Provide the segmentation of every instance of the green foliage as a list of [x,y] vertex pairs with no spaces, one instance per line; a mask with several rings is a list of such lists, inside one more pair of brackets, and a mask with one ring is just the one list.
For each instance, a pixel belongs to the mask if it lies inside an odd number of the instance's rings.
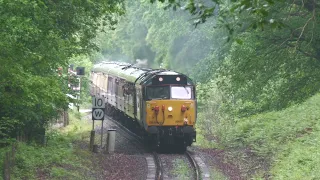
[[[277,30],[265,26],[264,31],[253,31],[245,27],[235,28],[235,33],[236,41],[232,42],[231,46],[226,46],[224,56],[219,56],[215,51],[213,56],[209,57],[210,60],[200,62],[202,68],[205,63],[211,67],[217,66],[215,72],[211,75],[206,71],[196,74],[196,77],[206,80],[214,77],[219,89],[225,97],[226,113],[233,116],[243,117],[262,112],[282,109],[296,103],[303,102],[306,98],[310,97],[319,91],[320,85],[318,81],[320,75],[318,70],[320,57],[318,56],[319,44],[318,34],[319,30],[318,22],[314,18],[320,13],[312,12],[298,4],[280,3],[268,8],[268,12],[273,16],[286,17],[283,21],[287,27]],[[238,16],[237,21],[250,21],[252,17],[244,15]],[[282,8],[282,12],[277,10]]]
[[56,116],[56,111],[60,109],[66,109],[68,101],[65,95],[67,92],[67,82],[64,76],[58,76],[57,71],[58,67],[63,67],[65,71],[69,58],[83,54],[87,54],[97,49],[95,44],[91,41],[95,36],[98,30],[103,29],[102,25],[113,26],[115,22],[114,15],[123,13],[122,0],[112,1],[99,0],[94,2],[88,1],[74,1],[70,2],[64,1],[12,1],[4,0],[0,2],[0,10],[2,14],[0,18],[0,23],[3,27],[0,32],[0,36],[1,40],[0,45],[1,52],[0,59],[0,119],[6,121],[1,124],[1,131],[0,138],[11,137],[15,136],[14,132],[22,130],[27,130],[32,132],[33,129],[40,127],[45,127],[48,122]]
[[174,167],[172,170],[173,174],[179,179],[187,179],[191,176],[189,168],[187,164],[181,159],[176,159],[173,164],[173,168]]
[[[260,114],[244,118],[240,118],[224,116],[220,116],[220,119],[214,116],[208,120],[204,117],[212,115],[207,107],[199,116],[198,122],[201,122],[201,128],[207,139],[213,138],[214,141],[219,144],[220,148],[229,149],[245,150],[251,154],[249,158],[257,157],[268,163],[263,166],[271,166],[271,172],[275,179],[301,179],[302,177],[311,178],[319,178],[318,156],[317,150],[318,146],[317,141],[319,137],[320,97],[319,93],[303,103],[292,106],[284,110],[265,113]],[[245,161],[240,158],[249,154],[241,154],[234,157],[234,161]],[[218,114],[224,115],[225,113],[221,109],[216,109]],[[208,103],[208,107],[211,107],[212,103]],[[206,129],[209,125],[212,129]],[[240,166],[246,166],[241,163]],[[267,172],[263,172],[262,176]]]
[[[279,1],[267,0],[260,1],[248,0],[232,1],[210,0],[212,1],[190,0],[185,1],[179,0],[171,0],[167,2],[162,0],[157,0],[165,4],[164,9],[172,8],[174,10],[181,8],[182,9],[189,12],[193,17],[194,21],[193,24],[196,26],[200,24],[206,23],[209,19],[216,16],[220,26],[225,27],[228,31],[231,36],[234,32],[234,23],[240,26],[243,25],[248,25],[250,28],[255,29],[259,28],[263,30],[265,26],[269,26],[273,28],[280,28],[284,26],[281,18],[272,16],[272,12],[270,12],[270,9],[278,5],[282,5],[286,3],[292,3],[292,5],[298,4],[300,3],[283,0]],[[237,21],[237,17],[244,15],[250,17],[250,21],[245,22],[241,22]],[[308,5],[312,7],[313,2],[309,0]],[[153,3],[156,1],[152,0],[150,1]]]
[[272,52],[275,47],[271,48],[271,53],[269,48],[265,49],[267,45],[262,42],[257,40],[254,33],[247,33],[243,35],[244,44],[240,45],[235,43],[232,48],[229,55],[226,59],[219,71],[219,79],[218,86],[233,98],[231,103],[237,106],[234,113],[240,116],[245,116],[263,111],[274,110],[279,110],[297,102],[301,102],[318,92],[320,87],[319,81],[320,75],[318,68],[320,63],[314,59],[307,57],[291,48],[280,49],[275,52]]
[[[61,90],[59,81],[53,76],[49,76],[45,77],[28,73],[21,71],[20,72],[16,71],[18,73],[10,78],[10,82],[3,83],[1,87],[3,93],[0,94],[1,103],[0,104],[1,107],[0,114],[3,120],[8,122],[2,122],[5,124],[13,124],[10,126],[6,126],[6,132],[13,132],[7,135],[11,137],[15,137],[17,129],[19,131],[27,129],[27,133],[32,132],[33,128],[42,127],[52,118],[56,116],[56,108],[64,108],[66,103],[66,99],[64,94]],[[15,68],[2,71],[4,77],[8,72],[8,74],[14,72]]]
[[[159,6],[165,9],[172,8],[178,9],[175,13],[180,14],[179,7],[188,11],[195,18],[193,24],[205,23],[198,27],[202,33],[212,41],[212,50],[197,61],[191,75],[198,83],[197,89],[198,107],[200,111],[197,124],[200,134],[201,144],[208,144],[201,142],[206,138],[218,147],[227,149],[239,150],[236,154],[237,159],[243,162],[243,157],[250,156],[251,160],[257,158],[257,166],[267,168],[271,165],[274,178],[285,179],[318,178],[317,160],[310,160],[310,157],[317,157],[314,150],[318,147],[312,143],[317,138],[319,95],[314,96],[320,89],[319,79],[320,51],[319,36],[320,28],[318,20],[320,5],[318,1],[254,1],[250,0],[232,1],[166,1],[158,0],[164,4]],[[163,54],[162,59],[169,59],[169,64],[174,64],[177,57],[170,59],[170,54],[160,45],[156,45]],[[153,41],[163,44],[169,40],[164,37]],[[257,171],[256,178],[262,177],[266,172]],[[311,143],[310,148],[302,146],[306,142]],[[162,33],[169,37],[167,27]],[[310,151],[311,155],[305,155],[304,151]],[[157,4],[154,0],[149,2]],[[209,18],[213,19],[214,23],[211,22]],[[282,154],[284,149],[287,154]],[[265,164],[261,165],[260,159]],[[209,24],[206,28],[200,28]],[[155,30],[161,29],[162,25]],[[294,173],[291,169],[297,170]],[[234,41],[229,41],[232,37]],[[171,22],[171,18],[167,23]],[[170,31],[174,32],[174,28]]]
[[[78,75],[77,78],[80,78],[81,91],[80,94],[80,101],[79,103],[83,105],[89,102],[91,103],[91,100],[89,87],[90,80],[89,82],[90,71],[93,65],[92,64],[90,57],[86,56],[78,56],[71,58],[69,61],[69,63],[74,65],[74,68],[79,67],[85,67],[85,75],[80,77]],[[72,94],[79,94],[79,92],[72,92]]]
[[0,140],[0,144],[3,145],[5,145],[13,141],[11,140],[10,139],[11,135],[16,133],[12,131],[14,130],[13,129],[21,124],[20,123],[18,120],[14,119],[10,119],[6,117],[1,117],[0,122],[0,137],[3,137]]
[[279,148],[281,148],[281,144],[286,143],[295,139],[300,133],[303,134],[308,133],[307,130],[309,128],[313,128],[319,119],[319,105],[320,101],[319,94],[301,105],[293,106],[283,111],[266,113],[244,119],[240,119],[236,121],[236,128],[231,128],[234,134],[233,137],[226,137],[226,141],[245,143],[247,146],[251,147],[254,152],[260,155],[264,156],[274,153],[278,152]]
[[92,164],[86,159],[91,157],[87,150],[80,150],[74,146],[73,142],[77,140],[81,140],[81,137],[87,135],[91,126],[75,117],[80,115],[76,112],[70,112],[70,126],[62,130],[51,130],[47,135],[47,139],[48,141],[47,146],[39,146],[35,144],[28,145],[23,143],[19,143],[18,150],[16,156],[16,164],[13,171],[13,175],[14,179],[35,179],[40,176],[44,175],[51,179],[88,179],[87,174]]
[[233,123],[233,117],[229,107],[229,102],[228,104],[229,97],[218,88],[216,80],[212,80],[207,83],[203,84],[199,83],[197,86],[198,106],[199,111],[197,121],[197,128],[199,128],[202,135],[208,140],[212,142],[216,147],[223,145],[219,142],[220,137]]
[[320,147],[318,141],[320,137],[319,124],[310,129],[306,129],[305,134],[301,134],[296,141],[292,142],[288,146],[284,148],[282,152],[277,156],[275,165],[273,166],[271,171],[274,179],[291,179],[295,180],[302,179],[318,179],[320,176],[319,169],[320,171],[320,164],[319,159],[320,161],[319,149]]

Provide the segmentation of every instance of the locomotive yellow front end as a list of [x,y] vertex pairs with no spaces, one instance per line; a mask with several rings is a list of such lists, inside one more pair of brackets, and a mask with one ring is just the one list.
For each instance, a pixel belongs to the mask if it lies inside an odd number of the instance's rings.
[[161,75],[161,74],[153,78],[152,84],[147,86],[145,95],[146,103],[146,111],[145,122],[147,126],[147,132],[153,135],[153,141],[158,143],[158,146],[162,144],[177,145],[184,148],[191,145],[192,143],[196,141],[196,133],[195,129],[197,108],[195,94],[195,87],[189,79],[185,76],[177,75]]
[[169,126],[182,127],[180,126],[189,127],[193,127],[195,124],[195,102],[192,100],[154,100],[152,101],[148,101],[147,104],[147,120],[148,126],[160,125],[163,126]]

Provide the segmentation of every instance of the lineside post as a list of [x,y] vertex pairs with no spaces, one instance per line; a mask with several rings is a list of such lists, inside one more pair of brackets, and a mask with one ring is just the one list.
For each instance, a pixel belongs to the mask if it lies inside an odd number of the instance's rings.
[[103,126],[104,120],[102,120],[101,129],[101,146],[100,146],[102,149],[103,137]]
[[92,151],[93,151],[93,147],[95,138],[95,133],[94,128],[91,132],[90,137],[90,143],[89,150]]
[[115,140],[116,130],[114,129],[108,129],[107,141],[107,145],[106,147],[107,153],[112,154],[114,153],[115,145]]
[[[94,152],[97,150],[97,148],[95,144],[94,143],[95,138],[94,121],[96,120],[100,120],[102,121],[101,132],[101,146],[102,148],[103,131],[103,127],[104,113],[105,105],[104,98],[98,97],[93,96],[92,99],[92,117],[93,123],[90,139],[90,150]],[[95,148],[96,150],[94,150]]]

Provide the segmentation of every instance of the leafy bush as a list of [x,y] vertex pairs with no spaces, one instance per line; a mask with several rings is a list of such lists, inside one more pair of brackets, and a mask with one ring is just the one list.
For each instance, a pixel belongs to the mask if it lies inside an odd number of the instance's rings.
[[74,147],[73,141],[78,140],[84,136],[88,136],[90,127],[84,120],[77,119],[79,112],[70,112],[70,125],[60,130],[50,130],[47,135],[48,143],[47,141],[47,146],[40,146],[36,144],[31,144],[19,143],[18,150],[16,156],[16,165],[14,168],[13,175],[14,179],[35,179],[40,176],[51,177],[49,178],[77,179],[81,179],[89,169],[86,167],[91,166],[86,159],[86,157],[90,157],[90,153],[85,153]]

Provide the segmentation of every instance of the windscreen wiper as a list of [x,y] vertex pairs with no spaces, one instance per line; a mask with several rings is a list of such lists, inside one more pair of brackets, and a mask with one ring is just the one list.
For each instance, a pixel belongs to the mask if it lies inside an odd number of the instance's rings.
[[189,92],[185,86],[183,86],[187,93],[188,95],[189,93]]

